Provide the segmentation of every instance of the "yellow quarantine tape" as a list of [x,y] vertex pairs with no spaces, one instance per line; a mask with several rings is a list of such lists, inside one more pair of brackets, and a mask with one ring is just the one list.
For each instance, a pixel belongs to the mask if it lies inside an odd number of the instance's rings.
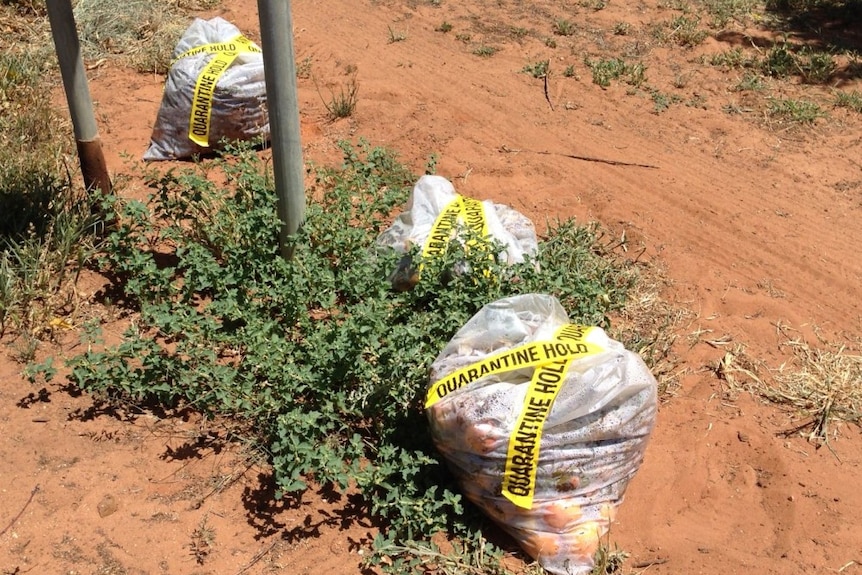
[[532,507],[539,456],[541,436],[544,424],[564,380],[566,371],[573,360],[597,354],[605,350],[600,345],[585,342],[589,333],[596,328],[574,324],[566,324],[557,330],[552,340],[534,342],[493,355],[481,361],[462,368],[435,382],[428,390],[425,407],[429,408],[452,392],[489,375],[507,372],[527,367],[535,367],[518,420],[509,441],[502,490],[504,496],[517,506],[528,509]]
[[261,49],[252,41],[240,34],[226,42],[207,44],[193,48],[179,55],[174,61],[201,54],[216,54],[199,75],[196,82],[192,100],[189,124],[189,139],[200,146],[209,147],[209,138],[212,104],[215,88],[221,75],[226,71],[240,53],[260,53]]
[[[484,207],[481,201],[469,198],[456,194],[455,199],[449,202],[437,217],[423,246],[422,255],[424,259],[442,256],[453,234],[460,222],[480,237],[485,238],[488,234],[488,227]],[[419,270],[420,274],[422,270],[421,264]]]

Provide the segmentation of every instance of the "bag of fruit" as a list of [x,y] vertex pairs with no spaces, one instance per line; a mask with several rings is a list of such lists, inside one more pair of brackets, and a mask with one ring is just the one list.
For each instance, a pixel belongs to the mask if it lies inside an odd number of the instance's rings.
[[467,497],[511,534],[526,552],[550,572],[563,575],[578,575],[590,572],[601,537],[607,533],[628,484],[642,462],[657,410],[656,381],[640,357],[609,337],[601,328],[571,324],[558,300],[549,295],[529,294],[503,299],[485,306],[461,328],[432,364],[426,406],[435,445],[444,456]]
[[[511,207],[488,200],[480,201],[462,196],[456,192],[452,183],[442,176],[424,175],[415,184],[404,210],[377,240],[377,244],[405,254],[389,278],[395,288],[402,291],[410,290],[419,281],[419,271],[409,254],[413,246],[420,246],[423,258],[438,257],[443,253],[451,240],[462,235],[464,230],[470,230],[478,236],[493,239],[503,246],[501,252],[497,256],[501,263],[509,265],[525,262],[525,256],[535,256],[538,249],[538,241],[533,223],[525,216]],[[457,269],[456,272],[463,273],[465,269]]]
[[208,20],[196,18],[179,40],[173,54],[174,60],[169,71],[161,104],[153,130],[150,145],[143,158],[148,161],[181,159],[218,150],[222,140],[250,141],[260,137],[266,141],[269,137],[269,124],[266,103],[266,87],[262,51],[256,44],[241,34],[237,27],[221,18],[217,17]]

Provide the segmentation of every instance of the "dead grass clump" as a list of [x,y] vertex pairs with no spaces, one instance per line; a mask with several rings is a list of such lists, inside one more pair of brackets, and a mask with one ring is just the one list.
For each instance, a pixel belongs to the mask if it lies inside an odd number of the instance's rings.
[[828,344],[826,349],[812,348],[805,341],[793,340],[784,344],[793,352],[793,357],[774,371],[775,386],[760,390],[762,395],[773,402],[789,406],[799,414],[802,421],[789,432],[802,433],[811,441],[826,443],[838,431],[832,427],[832,422],[844,422],[862,425],[862,356],[858,349],[862,343],[857,341],[857,351],[853,351],[844,344]]
[[75,7],[75,17],[79,31],[80,41],[86,57],[96,59],[122,54],[132,67],[141,72],[166,73],[169,68],[173,50],[179,38],[189,23],[188,17],[177,7],[177,3],[165,0],[131,0],[119,3],[108,3],[101,0],[79,0]]
[[781,346],[791,351],[791,358],[775,369],[770,369],[749,356],[741,345],[727,352],[715,369],[718,376],[726,382],[729,392],[747,391],[794,412],[795,424],[784,433],[790,435],[799,433],[814,443],[826,444],[838,433],[833,423],[842,422],[862,425],[862,356],[859,352],[862,342],[857,342],[855,352],[846,345],[822,342],[823,347],[816,348],[801,340],[789,340]]

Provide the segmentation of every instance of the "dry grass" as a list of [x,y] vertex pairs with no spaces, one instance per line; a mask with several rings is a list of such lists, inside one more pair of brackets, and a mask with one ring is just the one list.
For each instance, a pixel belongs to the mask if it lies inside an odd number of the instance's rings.
[[737,346],[720,360],[715,370],[731,392],[747,391],[791,411],[794,422],[784,434],[791,435],[798,434],[815,443],[825,444],[838,435],[841,423],[862,424],[862,339],[853,346],[822,341],[817,348],[802,340],[789,338],[781,347],[790,352],[790,358],[777,368],[771,369],[750,357],[742,346]]
[[773,374],[775,385],[761,390],[762,395],[773,402],[788,406],[798,414],[799,422],[790,432],[804,434],[810,441],[827,442],[838,433],[838,426],[833,427],[834,422],[844,422],[862,425],[862,354],[859,350],[862,346],[862,341],[857,341],[854,350],[845,344],[827,343],[825,348],[812,348],[808,343],[798,340],[792,340],[783,345],[792,352],[792,358],[780,366]]
[[689,370],[681,364],[674,350],[678,329],[692,313],[662,297],[670,284],[662,269],[652,264],[638,264],[638,281],[628,296],[625,307],[613,321],[612,336],[624,343],[627,348],[638,353],[644,360],[657,380],[659,398],[664,401],[675,395],[679,387],[681,377]]
[[191,20],[177,6],[177,2],[165,0],[131,0],[117,4],[109,3],[102,0],[79,0],[75,7],[75,16],[85,57],[95,59],[120,56],[139,72],[166,73],[170,65],[173,50],[179,38]]

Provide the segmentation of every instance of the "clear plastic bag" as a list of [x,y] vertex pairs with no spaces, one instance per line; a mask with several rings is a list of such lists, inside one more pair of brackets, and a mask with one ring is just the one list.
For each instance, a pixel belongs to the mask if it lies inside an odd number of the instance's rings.
[[[460,197],[451,182],[442,176],[424,175],[416,182],[404,210],[395,220],[392,225],[379,236],[377,243],[395,250],[400,253],[408,254],[414,246],[421,246],[424,252],[429,251],[429,242],[447,243],[457,231],[457,226],[449,226],[440,242],[432,237],[441,216]],[[500,261],[509,265],[524,262],[526,256],[534,256],[539,248],[534,225],[527,217],[508,206],[490,201],[479,202],[466,199],[482,209],[484,229],[487,235],[503,245],[504,249],[499,255]],[[404,257],[390,278],[395,288],[404,290],[412,288],[418,280],[418,273],[409,257]]]
[[578,575],[590,572],[601,537],[607,533],[628,483],[641,464],[657,411],[656,382],[643,361],[599,328],[570,325],[565,311],[553,296],[530,294],[500,300],[483,307],[451,340],[432,365],[426,407],[434,441],[458,479],[465,495],[515,538],[524,550],[550,572],[562,575]]
[[[151,144],[142,158],[147,161],[181,159],[218,149],[221,140],[248,141],[258,138],[269,139],[269,131],[263,58],[259,48],[242,36],[237,27],[221,18],[216,17],[209,20],[195,19],[180,39],[173,53],[174,61],[169,71],[161,104],[151,137]],[[232,48],[235,55],[219,61]]]

